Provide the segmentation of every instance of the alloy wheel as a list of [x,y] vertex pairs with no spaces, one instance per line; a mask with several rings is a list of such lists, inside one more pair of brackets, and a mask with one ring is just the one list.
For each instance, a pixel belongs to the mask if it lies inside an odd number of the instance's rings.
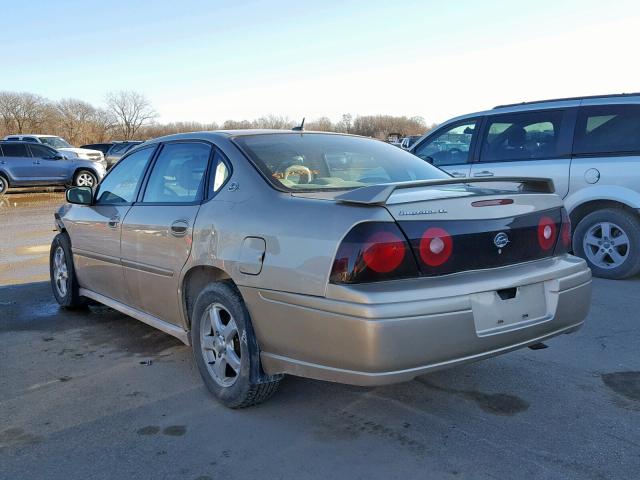
[[68,271],[66,262],[66,258],[64,250],[61,246],[58,246],[55,251],[54,255],[53,274],[54,282],[57,292],[62,297],[66,297],[68,290]]
[[200,325],[200,341],[203,357],[210,375],[220,386],[228,387],[234,384],[240,374],[242,355],[240,345],[240,338],[236,322],[230,312],[222,304],[214,303],[205,310]]
[[611,222],[599,222],[594,225],[588,230],[583,239],[583,246],[585,254],[589,261],[600,268],[609,269],[620,267],[626,260],[629,254],[630,243],[629,238],[623,229],[616,224]]
[[93,187],[95,182],[94,178],[91,174],[84,172],[80,174],[79,174],[76,181],[76,186],[84,186]]

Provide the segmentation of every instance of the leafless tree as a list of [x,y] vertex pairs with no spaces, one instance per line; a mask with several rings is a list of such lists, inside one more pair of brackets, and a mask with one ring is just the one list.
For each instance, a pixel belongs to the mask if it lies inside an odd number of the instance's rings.
[[120,91],[109,93],[106,98],[107,107],[116,119],[124,140],[132,139],[141,127],[148,124],[155,119],[158,115],[144,95],[133,91]]
[[[115,139],[138,139],[143,140],[169,134],[193,131],[214,130],[220,127],[215,123],[179,122],[160,124],[153,122],[157,115],[148,100],[137,92],[123,91],[107,94],[107,109],[101,109],[79,99],[64,99],[54,103],[38,95],[26,92],[0,91],[0,135],[29,132],[54,134],[66,137],[72,144],[103,142]],[[391,132],[403,135],[423,134],[436,126],[427,126],[422,117],[391,116],[387,115],[354,116],[346,112],[336,124],[326,117],[307,121],[304,126],[308,130],[331,131],[350,133],[386,139]],[[225,129],[289,129],[301,123],[286,116],[272,114],[252,120],[227,120],[221,126]]]
[[59,126],[63,137],[73,144],[80,144],[88,142],[92,133],[91,128],[96,116],[96,108],[90,104],[81,100],[69,98],[61,100],[56,104],[56,109],[58,114]]
[[5,130],[11,133],[26,133],[29,131],[36,132],[40,126],[44,123],[47,117],[47,111],[48,102],[41,96],[26,92],[6,92],[0,92],[0,114],[2,118]]
[[336,131],[344,133],[351,133],[352,128],[352,124],[353,118],[351,114],[347,113],[342,115],[342,119],[336,125]]
[[328,117],[320,117],[320,118],[305,123],[305,129],[309,130],[318,131],[336,131],[336,128]]

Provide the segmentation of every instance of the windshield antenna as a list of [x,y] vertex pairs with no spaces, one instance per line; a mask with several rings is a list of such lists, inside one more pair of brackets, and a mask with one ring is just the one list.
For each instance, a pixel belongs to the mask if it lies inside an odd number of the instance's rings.
[[293,131],[304,131],[304,128],[305,118],[304,116],[300,125],[292,128]]

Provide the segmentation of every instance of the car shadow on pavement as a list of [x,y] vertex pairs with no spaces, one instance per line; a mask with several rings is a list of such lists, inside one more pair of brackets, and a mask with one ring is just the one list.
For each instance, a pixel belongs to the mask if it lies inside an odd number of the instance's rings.
[[47,338],[64,340],[69,349],[73,343],[75,352],[80,346],[89,353],[100,350],[102,354],[118,354],[152,357],[160,356],[170,349],[184,347],[183,343],[173,337],[108,307],[97,305],[71,310],[61,308],[54,299],[49,282],[38,282],[14,286],[0,287],[0,334],[10,332],[34,332]]

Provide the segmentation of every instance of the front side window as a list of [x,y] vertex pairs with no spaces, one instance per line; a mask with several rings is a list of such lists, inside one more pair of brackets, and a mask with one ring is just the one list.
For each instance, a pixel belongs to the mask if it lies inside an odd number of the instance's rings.
[[448,175],[402,149],[377,140],[353,136],[317,133],[276,133],[240,136],[232,139],[272,184],[282,190],[297,191],[345,190],[384,183],[444,178],[449,178]]
[[480,157],[480,162],[494,162],[518,160],[530,160],[551,158],[559,154],[559,142],[560,132],[563,115],[563,111],[544,111],[537,112],[489,116]]
[[2,147],[5,157],[30,157],[29,153],[27,149],[26,145],[18,143],[4,143]]
[[640,152],[640,105],[613,105],[609,106],[603,106],[583,107],[580,111],[577,119],[574,149],[574,154],[605,154],[610,153],[614,154]]
[[38,144],[34,144],[29,146],[33,157],[48,159],[54,159],[57,152],[54,150],[43,145]]
[[211,151],[211,147],[203,143],[170,143],[164,145],[152,169],[143,198],[143,203],[192,203],[200,200],[203,195],[203,181]]
[[153,154],[154,148],[150,147],[134,153],[117,163],[99,185],[96,197],[96,204],[125,204],[132,203],[135,199],[136,193],[142,179],[146,165]]
[[429,138],[415,148],[413,153],[420,158],[429,162],[436,166],[443,166],[463,164],[470,162],[470,149],[477,122],[475,119],[464,123],[459,124],[440,132]]

